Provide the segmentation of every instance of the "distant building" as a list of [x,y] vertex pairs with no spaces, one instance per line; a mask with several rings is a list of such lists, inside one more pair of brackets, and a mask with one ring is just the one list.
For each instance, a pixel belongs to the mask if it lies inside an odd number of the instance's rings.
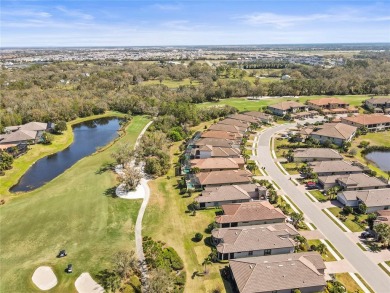
[[357,127],[345,124],[346,123],[328,123],[314,127],[309,135],[312,138],[317,140],[322,144],[328,141],[339,146],[346,142],[350,142],[356,133]]
[[268,106],[268,109],[275,115],[280,116],[284,116],[289,113],[294,113],[302,111],[307,111],[307,106],[303,104],[293,101],[284,101],[286,102],[282,102],[272,105]]
[[365,115],[361,115],[349,117],[340,118],[342,122],[359,128],[361,127],[365,127],[370,131],[379,131],[390,130],[390,117],[380,114],[363,114]]
[[379,112],[388,112],[385,110],[390,109],[390,97],[378,97],[376,98],[371,98],[364,101],[365,105],[370,109],[374,109],[372,110],[379,109],[378,113]]
[[54,126],[52,123],[30,122],[23,125],[13,126],[9,126],[4,129],[6,133],[0,136],[0,144],[2,145],[21,144],[19,143],[28,144],[34,144],[39,142],[42,140],[42,136],[44,132],[52,130]]
[[273,122],[273,118],[272,115],[267,114],[262,112],[250,111],[251,112],[246,112],[242,114],[257,118],[260,121],[264,123],[271,123]]

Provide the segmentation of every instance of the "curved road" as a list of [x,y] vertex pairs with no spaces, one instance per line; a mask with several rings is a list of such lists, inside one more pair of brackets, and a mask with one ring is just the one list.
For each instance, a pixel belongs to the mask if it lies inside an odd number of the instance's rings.
[[270,141],[272,136],[277,132],[291,128],[294,124],[285,124],[267,129],[258,136],[258,145],[257,154],[261,154],[254,158],[265,168],[268,174],[281,188],[302,211],[305,215],[317,228],[335,247],[366,281],[376,293],[390,293],[390,278],[381,268],[365,255],[361,249],[335,224],[322,212],[320,208],[313,204],[305,194],[301,191],[289,180],[288,176],[284,175],[277,166],[270,152]]

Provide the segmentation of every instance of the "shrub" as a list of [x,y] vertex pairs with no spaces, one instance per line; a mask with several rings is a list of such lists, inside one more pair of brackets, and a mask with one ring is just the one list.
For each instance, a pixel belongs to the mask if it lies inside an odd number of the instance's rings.
[[181,270],[185,267],[184,266],[183,262],[180,257],[177,253],[172,247],[167,247],[169,248],[165,248],[163,254],[164,254],[164,258],[169,260],[171,268],[174,270]]
[[353,212],[353,208],[349,206],[344,206],[343,209],[343,213],[346,215],[348,215],[352,213]]
[[203,234],[199,233],[196,233],[194,239],[197,243],[198,242],[202,240],[203,238]]
[[185,285],[186,277],[186,273],[185,271],[181,271],[176,277],[175,282],[178,285]]

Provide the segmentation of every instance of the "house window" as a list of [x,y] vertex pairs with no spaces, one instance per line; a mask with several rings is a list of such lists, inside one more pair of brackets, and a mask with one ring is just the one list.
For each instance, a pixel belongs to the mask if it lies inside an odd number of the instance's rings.
[[249,251],[248,254],[248,256],[253,256],[253,251]]
[[264,251],[264,255],[271,255],[271,249],[267,249],[265,250]]

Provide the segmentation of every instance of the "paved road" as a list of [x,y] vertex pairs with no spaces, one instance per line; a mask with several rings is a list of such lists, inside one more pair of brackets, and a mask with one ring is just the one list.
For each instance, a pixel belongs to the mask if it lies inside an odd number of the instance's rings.
[[305,214],[305,218],[309,219],[317,228],[323,234],[350,263],[356,270],[372,288],[377,293],[390,293],[390,277],[376,264],[342,231],[323,213],[319,207],[309,200],[307,196],[292,183],[287,176],[282,173],[276,165],[271,155],[270,148],[270,139],[274,133],[285,130],[294,125],[290,124],[285,124],[270,128],[261,133],[258,138],[258,149],[256,158],[260,165],[265,167],[267,172],[281,188]]

